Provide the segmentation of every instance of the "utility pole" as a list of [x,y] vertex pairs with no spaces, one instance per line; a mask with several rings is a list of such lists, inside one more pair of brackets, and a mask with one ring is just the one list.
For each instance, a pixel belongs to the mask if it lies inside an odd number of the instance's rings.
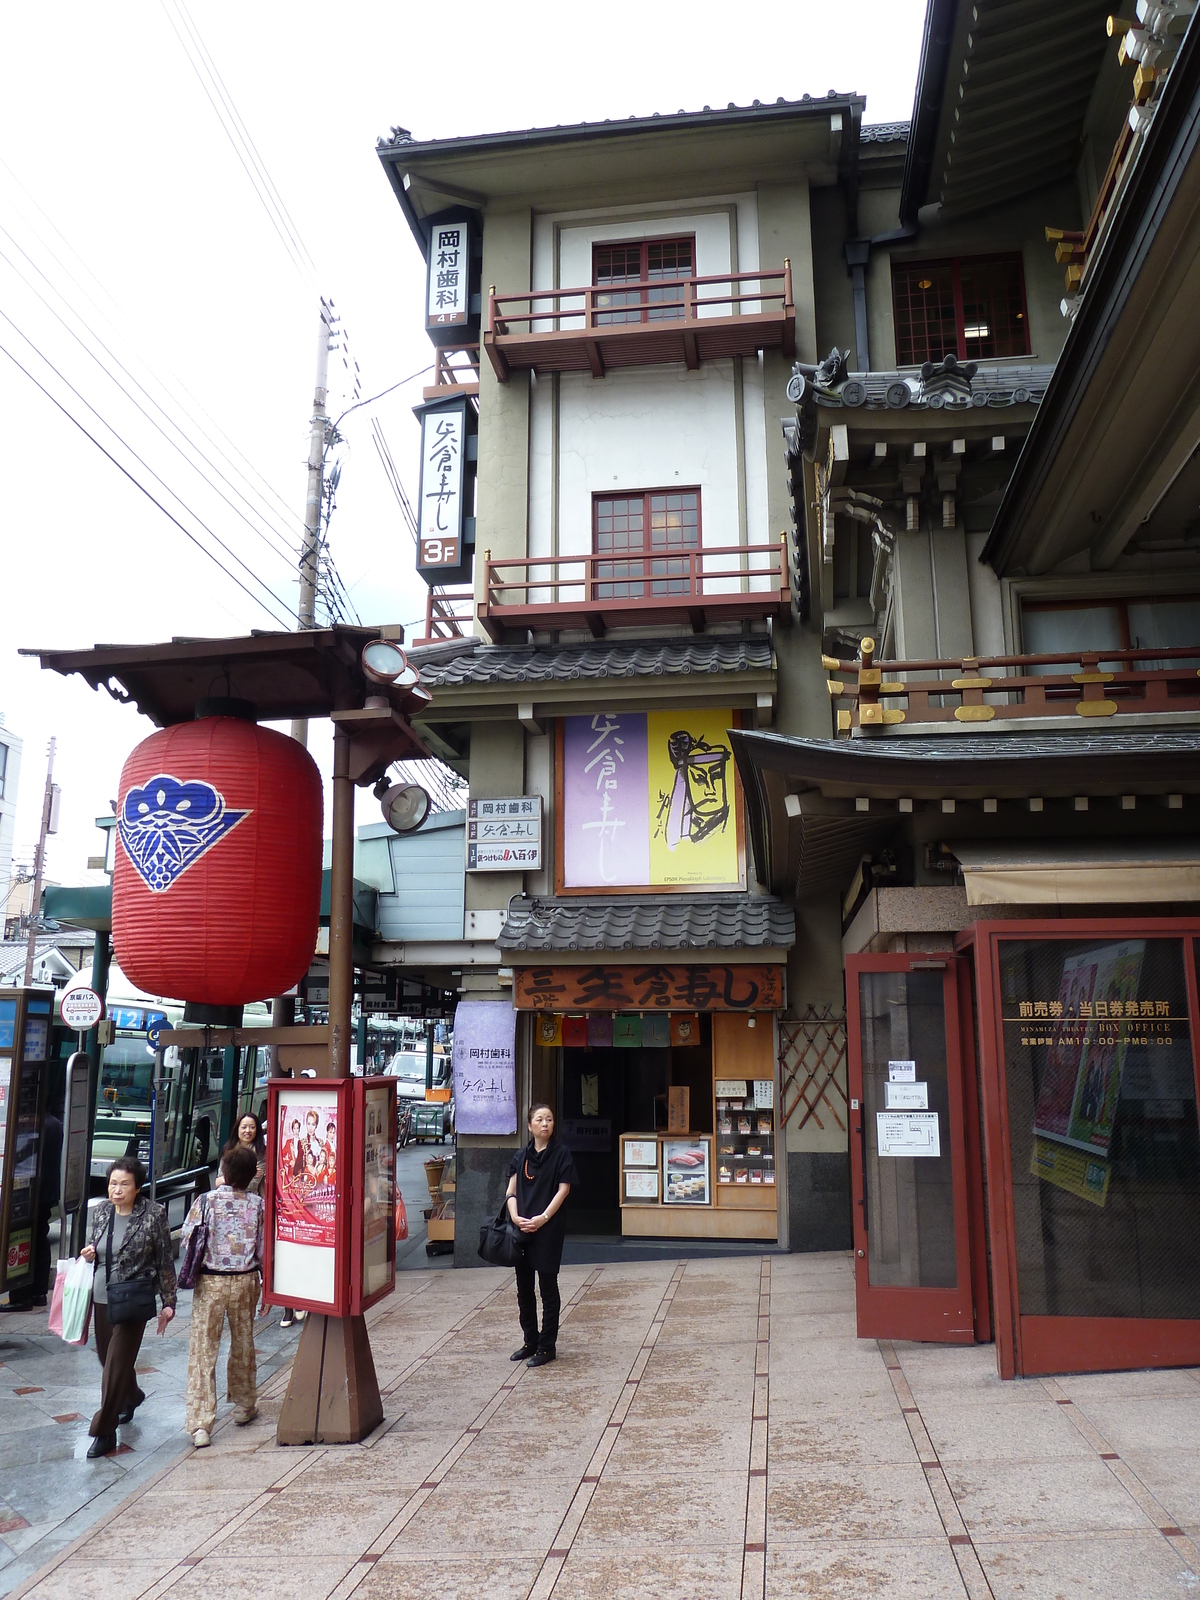
[[57,800],[59,792],[52,779],[57,740],[52,736],[49,742],[47,773],[38,845],[36,852],[25,967],[23,983],[25,987],[31,986],[36,950],[37,922],[40,910],[47,834],[57,831]]
[[[316,375],[308,461],[304,540],[300,560],[300,594],[297,619],[299,630],[314,627],[323,493],[323,470],[326,445],[328,361],[332,328],[330,311],[322,301],[317,346]],[[307,747],[308,719],[293,719],[290,736]]]

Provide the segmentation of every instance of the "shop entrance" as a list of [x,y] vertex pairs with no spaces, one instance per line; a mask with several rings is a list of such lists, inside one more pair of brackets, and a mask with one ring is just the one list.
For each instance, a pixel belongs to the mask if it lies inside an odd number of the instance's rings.
[[964,951],[973,949],[977,988],[995,1325],[1001,1376],[1200,1364],[1200,1127],[1195,1039],[1200,1010],[1197,985],[1197,923],[1177,919],[976,922],[959,939]]
[[668,1131],[672,1090],[687,1089],[690,1131],[712,1135],[712,1037],[711,1018],[696,1018],[697,1041],[691,1048],[563,1048],[558,1101],[560,1109],[559,1135],[572,1151],[580,1183],[568,1212],[568,1232],[587,1235],[619,1235],[622,1231],[620,1169],[622,1135]]
[[975,1088],[964,1072],[960,1036],[957,958],[910,955],[851,956],[846,962],[853,1219],[858,1335],[969,1344],[975,1340],[965,1110]]

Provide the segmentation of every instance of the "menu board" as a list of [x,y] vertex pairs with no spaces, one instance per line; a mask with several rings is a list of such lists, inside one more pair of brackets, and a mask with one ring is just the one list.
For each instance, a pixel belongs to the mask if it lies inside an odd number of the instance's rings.
[[663,1160],[664,1204],[706,1205],[711,1203],[711,1142],[705,1138],[665,1138],[662,1142]]

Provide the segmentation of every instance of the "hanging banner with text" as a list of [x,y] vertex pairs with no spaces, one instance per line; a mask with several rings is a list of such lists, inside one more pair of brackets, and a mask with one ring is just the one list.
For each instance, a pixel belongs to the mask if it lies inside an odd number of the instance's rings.
[[516,1012],[508,1002],[462,1001],[455,1010],[453,1042],[453,1064],[456,1130],[468,1134],[509,1134],[517,1131],[515,1075],[515,1040]]

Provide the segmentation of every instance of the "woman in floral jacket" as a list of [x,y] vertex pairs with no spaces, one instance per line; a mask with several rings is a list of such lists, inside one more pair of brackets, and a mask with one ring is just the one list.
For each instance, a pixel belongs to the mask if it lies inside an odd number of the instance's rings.
[[208,1446],[216,1417],[216,1364],[225,1317],[230,1325],[230,1348],[227,1365],[227,1392],[235,1407],[234,1422],[247,1425],[256,1415],[256,1360],[253,1328],[255,1309],[260,1295],[264,1237],[263,1200],[247,1191],[255,1179],[257,1163],[253,1146],[242,1145],[227,1149],[223,1157],[224,1184],[196,1199],[183,1226],[182,1249],[186,1251],[191,1234],[202,1222],[207,1224],[207,1244],[194,1293],[189,1336],[186,1427],[197,1447]]
[[89,1460],[111,1454],[117,1447],[116,1425],[129,1423],[145,1396],[136,1382],[135,1365],[145,1331],[146,1322],[110,1323],[107,1312],[109,1283],[152,1277],[163,1306],[157,1317],[157,1332],[164,1335],[176,1306],[176,1277],[165,1209],[142,1193],[146,1174],[137,1158],[121,1157],[109,1168],[108,1197],[93,1214],[88,1245],[81,1251],[84,1258],[95,1263],[93,1301],[97,1349],[102,1368],[101,1406],[92,1419]]

